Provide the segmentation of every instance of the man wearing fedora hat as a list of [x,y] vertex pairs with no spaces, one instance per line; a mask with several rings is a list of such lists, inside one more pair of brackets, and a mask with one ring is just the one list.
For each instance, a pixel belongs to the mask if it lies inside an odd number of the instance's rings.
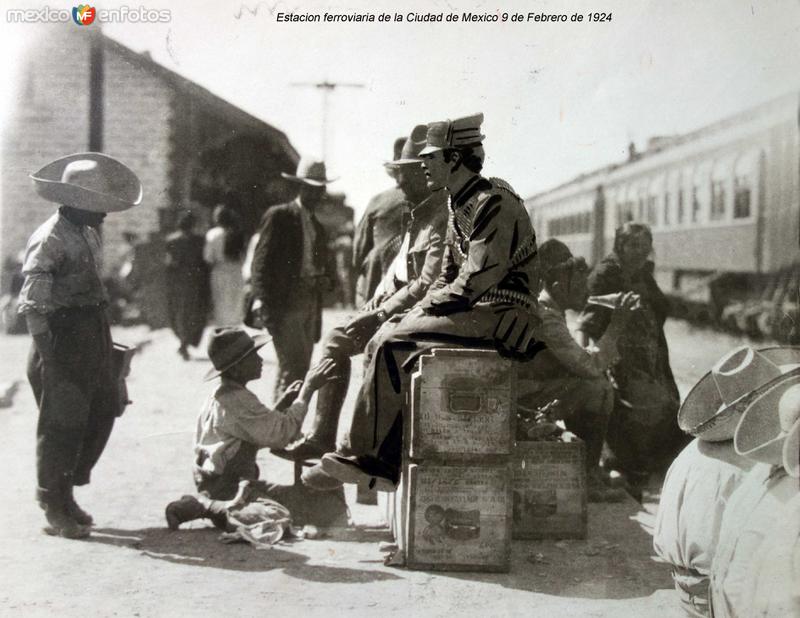
[[93,518],[76,504],[72,486],[89,484],[92,469],[104,450],[116,417],[122,412],[121,400],[112,371],[112,344],[106,312],[108,297],[101,279],[101,240],[97,230],[107,213],[127,210],[142,202],[141,182],[128,167],[111,157],[98,153],[79,153],[58,159],[31,175],[37,193],[45,199],[60,205],[57,212],[38,228],[28,241],[23,268],[25,280],[20,296],[20,311],[25,317],[34,342],[28,365],[28,375],[40,412],[37,428],[37,497],[49,524],[45,532],[69,538],[87,537]]
[[[299,459],[316,458],[335,449],[338,421],[347,391],[351,369],[351,357],[361,353],[369,340],[388,319],[406,312],[423,297],[440,272],[443,250],[443,243],[447,221],[446,196],[444,191],[429,192],[418,155],[425,143],[426,125],[417,125],[403,146],[401,156],[390,164],[411,196],[419,202],[405,201],[402,227],[404,231],[400,249],[370,299],[356,316],[343,325],[333,329],[326,335],[322,360],[333,359],[337,366],[336,379],[322,388],[318,397],[311,429],[301,441],[278,455]],[[359,423],[356,419],[353,430],[356,431]]]
[[[354,233],[353,267],[357,277],[355,306],[360,307],[370,300],[388,267],[399,250],[402,239],[402,225],[403,213],[407,210],[409,201],[413,204],[419,203],[427,194],[419,195],[419,189],[415,183],[409,184],[407,175],[403,174],[403,166],[395,164],[399,160],[407,158],[402,151],[409,140],[404,137],[395,139],[393,147],[393,160],[384,164],[385,171],[396,181],[395,187],[381,192],[371,198],[367,205]],[[417,141],[424,140],[424,129],[422,135],[409,136]]]
[[321,335],[322,289],[330,287],[335,279],[332,260],[328,258],[326,231],[313,214],[323,199],[326,185],[334,180],[327,177],[324,162],[302,157],[295,176],[282,172],[282,176],[298,186],[298,197],[290,203],[271,207],[263,217],[251,268],[251,292],[263,324],[272,336],[278,362],[275,397],[279,398],[290,383],[303,377],[308,370],[314,345]]
[[538,291],[540,286],[535,233],[521,199],[503,180],[486,178],[481,175],[484,157],[481,129],[483,113],[428,125],[425,146],[420,154],[429,190],[447,189],[449,196],[449,217],[442,271],[423,299],[404,317],[386,323],[369,342],[370,359],[354,416],[368,422],[371,441],[353,448],[354,455],[326,454],[321,461],[324,471],[344,482],[368,483],[381,489],[392,490],[396,484],[401,450],[404,387],[409,381],[409,360],[432,346],[495,346],[505,353],[528,357],[540,350],[533,338],[533,328],[539,321],[536,315]]
[[[308,496],[297,494],[304,489],[259,482],[259,470],[255,459],[260,448],[282,448],[298,436],[311,396],[332,376],[333,360],[317,365],[305,378],[290,385],[273,410],[264,405],[253,392],[246,388],[247,383],[261,377],[262,359],[257,352],[271,340],[267,335],[250,336],[239,327],[216,328],[209,339],[208,354],[213,366],[206,375],[206,381],[219,379],[215,389],[206,400],[197,421],[194,451],[194,479],[201,498],[186,496],[166,506],[166,517],[169,527],[175,530],[181,523],[204,517],[216,520],[213,501],[225,501],[234,498],[242,481],[252,481],[250,499],[264,497],[277,500],[293,511],[300,509],[309,510]],[[338,515],[345,512],[343,496],[331,496],[335,502],[338,497]]]

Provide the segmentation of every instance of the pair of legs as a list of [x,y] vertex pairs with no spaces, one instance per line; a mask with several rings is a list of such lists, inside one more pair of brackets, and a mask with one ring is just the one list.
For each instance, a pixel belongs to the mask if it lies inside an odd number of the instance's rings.
[[333,379],[322,387],[317,394],[316,406],[313,413],[310,429],[301,440],[290,448],[275,452],[281,456],[296,460],[304,460],[318,458],[335,448],[339,420],[349,385],[352,369],[351,357],[358,355],[364,350],[363,342],[357,341],[346,333],[344,326],[337,326],[327,334],[323,343],[323,358],[329,358],[335,361],[335,373]]
[[215,526],[223,531],[230,532],[236,528],[235,521],[252,521],[263,507],[275,501],[289,510],[294,524],[300,526],[309,524],[321,527],[345,527],[348,523],[348,513],[343,491],[341,487],[336,491],[315,491],[302,485],[280,485],[258,480],[241,479],[233,492],[229,491],[229,484],[224,484],[226,491],[219,491],[221,485],[199,483],[197,496],[185,496],[167,506],[165,513],[169,529],[176,530],[181,523],[204,518],[210,519]]
[[28,377],[40,412],[37,427],[37,498],[45,512],[51,527],[47,531],[69,537],[85,536],[89,532],[80,528],[92,524],[91,517],[77,506],[73,497],[73,487],[90,483],[91,473],[107,443],[120,406],[116,383],[112,379],[111,337],[104,310],[98,307],[61,310],[49,316],[48,320],[53,339],[54,357],[52,364],[45,365],[36,347],[32,347],[28,362]]
[[302,286],[296,293],[296,297],[291,300],[291,306],[273,320],[268,327],[278,362],[277,375],[274,391],[274,397],[276,401],[281,397],[288,386],[295,381],[304,379],[309,368],[314,345],[318,338],[321,318],[321,308],[317,292]]
[[391,490],[397,478],[402,452],[402,414],[405,394],[416,357],[434,347],[485,347],[494,345],[492,335],[498,320],[492,305],[475,305],[470,310],[443,316],[428,315],[420,308],[414,308],[405,316],[385,322],[366,346],[367,364],[362,385],[357,399],[352,422],[339,453],[325,455],[320,466],[327,474],[345,482],[359,482],[364,472],[371,485],[383,490]]

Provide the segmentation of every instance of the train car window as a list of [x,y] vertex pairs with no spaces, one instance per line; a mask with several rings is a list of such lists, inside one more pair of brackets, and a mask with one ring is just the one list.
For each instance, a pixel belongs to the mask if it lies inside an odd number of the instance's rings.
[[753,191],[757,174],[757,169],[759,154],[756,150],[740,155],[735,164],[734,171],[733,196],[733,219],[746,219],[752,216]]
[[749,177],[745,176],[736,176],[734,183],[734,208],[733,215],[735,219],[741,219],[750,217],[751,213],[751,189]]
[[711,187],[711,202],[710,219],[713,221],[719,221],[724,219],[726,214],[725,191],[725,182],[718,180],[713,180]]
[[685,212],[685,202],[684,191],[681,187],[678,192],[678,206],[677,221],[680,225],[684,222]]
[[692,187],[691,200],[691,222],[694,223],[698,222],[701,209],[701,205],[699,197],[699,188],[696,184]]
[[663,225],[668,227],[671,223],[670,219],[671,203],[670,204],[671,196],[668,191],[664,193],[663,204]]

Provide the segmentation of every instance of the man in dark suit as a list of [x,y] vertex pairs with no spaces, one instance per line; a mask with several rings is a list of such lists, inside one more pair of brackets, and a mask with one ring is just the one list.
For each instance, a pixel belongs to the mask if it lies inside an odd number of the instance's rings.
[[278,373],[275,385],[275,400],[279,399],[286,387],[294,381],[303,379],[309,368],[314,343],[319,340],[321,333],[322,292],[333,280],[331,270],[332,261],[327,257],[327,241],[324,229],[313,213],[325,195],[325,186],[333,180],[327,178],[324,162],[301,158],[296,175],[282,174],[284,178],[299,184],[299,196],[292,202],[270,208],[264,217],[252,265],[252,291],[254,298],[254,308],[259,310],[262,322],[272,336],[278,360]]

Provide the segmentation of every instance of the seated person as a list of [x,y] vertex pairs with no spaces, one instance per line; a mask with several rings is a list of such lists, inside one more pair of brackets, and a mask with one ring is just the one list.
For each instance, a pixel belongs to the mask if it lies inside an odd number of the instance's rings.
[[709,575],[713,558],[716,551],[722,517],[729,498],[753,463],[735,452],[731,433],[730,439],[722,442],[709,442],[699,438],[690,443],[673,462],[666,475],[661,494],[654,531],[653,542],[656,554],[672,566],[672,576],[684,610],[691,616],[707,616]]
[[796,519],[799,488],[800,467],[798,463],[800,424],[800,385],[789,371],[790,379],[781,379],[746,407],[735,431],[734,442],[737,452],[756,461],[731,495],[722,517],[717,548],[711,564],[710,583],[711,615],[717,618],[796,617],[800,612],[797,596],[800,556],[794,553],[798,549]]
[[200,497],[186,496],[168,505],[165,513],[169,528],[175,530],[181,523],[208,516],[217,525],[224,528],[226,523],[225,508],[219,502],[234,499],[239,489],[240,481],[251,481],[246,498],[252,502],[261,497],[272,499],[287,507],[299,523],[329,525],[346,523],[346,509],[343,492],[311,493],[301,486],[282,486],[258,481],[259,471],[256,461],[258,450],[265,447],[283,447],[298,436],[311,397],[331,376],[334,362],[321,363],[308,373],[305,382],[294,382],[272,411],[261,403],[254,393],[246,388],[247,383],[261,377],[262,359],[256,352],[270,340],[268,336],[260,335],[252,338],[241,328],[216,328],[209,341],[208,353],[214,367],[206,377],[206,381],[220,377],[218,385],[206,401],[198,418],[195,445],[194,478]]
[[[425,142],[426,126],[421,124],[415,128],[403,147],[401,158],[390,163],[409,199],[403,202],[403,225],[402,244],[383,279],[379,283],[373,296],[347,324],[333,328],[325,337],[322,359],[333,359],[336,366],[334,378],[319,391],[310,430],[302,439],[284,451],[275,451],[276,455],[296,460],[318,458],[335,448],[338,423],[349,384],[351,369],[351,357],[362,353],[367,342],[385,322],[397,315],[402,315],[422,299],[440,271],[447,220],[447,197],[444,191],[432,192],[428,190],[418,154]],[[314,476],[305,475],[304,480],[316,488],[324,489],[341,483],[328,483],[326,488],[324,477],[316,476],[323,484],[314,484]]]
[[552,415],[565,421],[568,428],[584,440],[586,447],[589,496],[590,501],[618,500],[624,498],[624,493],[605,486],[599,471],[599,464],[606,428],[613,404],[613,389],[605,373],[616,357],[616,341],[636,306],[637,296],[631,293],[622,295],[613,313],[609,327],[595,347],[584,349],[573,337],[568,328],[565,315],[565,309],[581,310],[586,300],[588,268],[583,258],[574,258],[565,243],[551,238],[539,247],[539,259],[543,288],[538,299],[541,324],[534,329],[534,337],[548,346],[531,360],[519,366],[518,403],[530,409],[541,409],[548,405]]
[[449,196],[449,214],[441,272],[424,297],[407,313],[386,321],[367,344],[368,363],[353,415],[353,422],[347,440],[347,450],[323,455],[318,471],[346,483],[356,483],[386,491],[394,491],[399,480],[402,446],[402,410],[414,360],[432,347],[493,347],[527,359],[538,351],[532,333],[539,282],[535,234],[521,198],[502,180],[481,176],[485,153],[482,144],[484,137],[481,133],[482,113],[468,117],[428,124],[425,148],[419,153],[430,191],[448,190]]

